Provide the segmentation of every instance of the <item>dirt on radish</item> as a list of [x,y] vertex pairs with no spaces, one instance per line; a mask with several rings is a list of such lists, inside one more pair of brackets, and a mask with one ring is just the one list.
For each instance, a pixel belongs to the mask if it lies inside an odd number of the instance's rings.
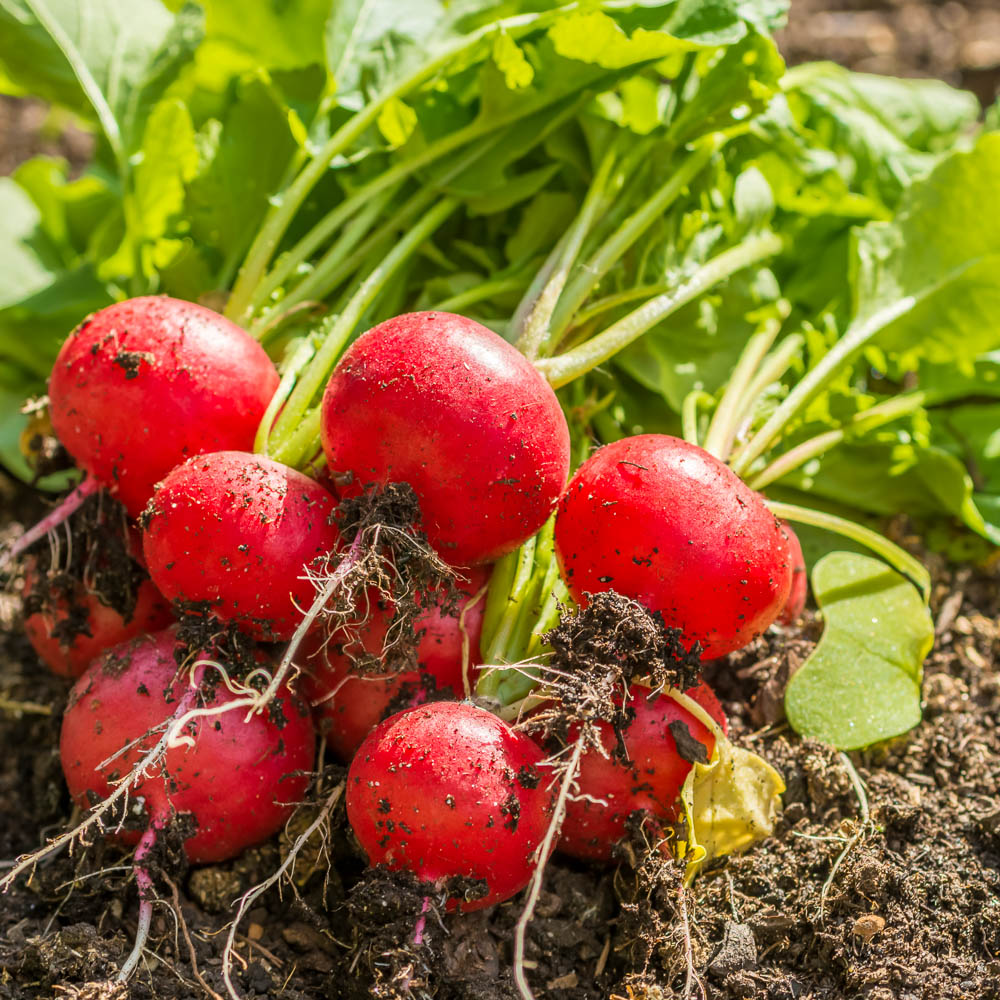
[[[682,896],[679,869],[644,850],[640,830],[621,846],[618,868],[594,867],[557,855],[550,863],[527,943],[527,971],[537,995],[562,1000],[682,997],[691,957],[693,994],[722,1000],[992,998],[1000,996],[1000,823],[995,797],[1000,778],[1000,674],[1000,573],[939,571],[933,601],[940,639],[927,665],[925,723],[882,750],[851,755],[866,789],[871,822],[865,824],[849,775],[835,751],[793,737],[779,721],[780,691],[819,633],[811,617],[783,634],[768,636],[711,668],[708,678],[724,704],[734,738],[767,754],[788,782],[784,815],[773,839],[704,873]],[[367,872],[338,805],[323,843],[333,865],[314,846],[298,857],[291,888],[267,894],[250,909],[237,934],[234,984],[244,997],[339,998],[428,996],[472,1000],[513,997],[510,944],[521,906],[516,899],[480,913],[451,916],[406,876]],[[155,906],[149,953],[127,989],[110,983],[134,938],[137,902],[128,885],[128,851],[100,840],[41,866],[30,883],[20,880],[0,907],[0,997],[182,998],[205,995],[197,977],[222,996],[221,958],[232,901],[273,872],[312,816],[293,817],[287,833],[224,864],[188,868],[171,839],[154,877],[159,897],[172,902],[175,889],[184,926],[177,926],[165,904]],[[3,598],[0,682],[0,857],[11,858],[38,845],[38,833],[63,827],[72,810],[59,768],[57,732],[68,684],[41,668],[21,631],[15,600]],[[23,497],[6,486],[3,498],[12,514],[30,519]],[[332,789],[342,775],[330,773],[325,786]],[[849,845],[832,881],[832,866]]]

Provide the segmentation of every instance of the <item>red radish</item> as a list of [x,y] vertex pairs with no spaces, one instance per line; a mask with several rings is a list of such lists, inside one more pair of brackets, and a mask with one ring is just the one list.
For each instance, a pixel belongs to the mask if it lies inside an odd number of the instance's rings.
[[808,579],[807,570],[800,542],[797,535],[787,522],[782,522],[782,527],[788,542],[790,558],[793,569],[792,583],[787,600],[777,620],[780,624],[788,626],[793,625],[801,616],[804,610],[808,593]]
[[666,626],[680,628],[689,647],[699,641],[705,661],[741,648],[766,629],[783,609],[791,586],[792,566],[787,538],[760,498],[723,464],[696,445],[665,435],[651,434],[625,438],[601,448],[577,470],[561,500],[555,523],[555,548],[565,583],[576,601],[586,604],[586,594],[614,590],[661,614]]
[[[142,799],[152,830],[161,826],[174,814],[190,816],[196,827],[183,846],[192,863],[221,861],[276,833],[304,794],[313,763],[314,735],[307,708],[285,689],[270,711],[248,717],[244,707],[194,720],[183,732],[194,741],[169,748],[163,760],[135,784],[130,797]],[[177,643],[173,630],[123,643],[93,665],[75,684],[63,722],[60,747],[63,768],[72,797],[83,808],[90,808],[92,795],[104,800],[112,791],[112,780],[125,776],[132,766],[157,744],[165,724],[200,701],[215,709],[237,700],[210,668],[198,667],[193,678],[200,687],[191,687],[186,676],[179,675],[174,653]],[[101,763],[133,741],[139,741],[108,764]],[[122,833],[125,842],[138,842],[139,833]]]
[[544,755],[533,741],[488,712],[467,702],[437,702],[400,712],[381,723],[363,742],[348,772],[346,800],[347,816],[372,865],[384,865],[393,870],[409,870],[428,884],[460,876],[485,881],[485,895],[472,900],[449,899],[449,908],[474,911],[511,897],[527,884],[538,861],[534,854],[548,827],[550,795],[538,769]]
[[569,430],[553,390],[523,355],[492,331],[473,321],[450,313],[426,312],[403,315],[385,322],[361,336],[342,357],[327,386],[322,405],[322,444],[331,470],[339,479],[341,496],[356,495],[370,483],[407,482],[416,492],[422,511],[422,527],[432,545],[454,566],[492,561],[514,549],[543,526],[564,486],[569,468]]
[[[714,736],[702,723],[667,694],[650,697],[650,689],[633,684],[628,691],[636,715],[623,734],[626,760],[604,757],[594,749],[583,754],[577,779],[578,795],[568,802],[559,842],[560,849],[578,858],[611,861],[613,846],[625,835],[628,815],[640,809],[670,823],[677,818],[678,798],[692,765],[690,758],[703,753],[706,763],[714,750]],[[725,716],[711,689],[703,683],[685,692],[726,730]],[[618,741],[610,724],[597,721],[604,749],[611,755]],[[570,727],[569,740],[576,740],[580,727]],[[682,742],[683,754],[678,751],[678,735]]]
[[[75,678],[79,677],[96,657],[107,650],[138,635],[163,629],[173,621],[173,615],[169,604],[148,578],[138,584],[133,610],[124,615],[101,600],[100,596],[87,588],[83,582],[75,581],[63,586],[50,584],[42,609],[26,614],[25,630],[33,647],[43,661],[58,675]],[[38,591],[37,571],[33,561],[26,568],[23,594],[27,610],[33,606],[32,598]]]
[[115,492],[133,518],[142,512],[156,482],[191,455],[226,449],[252,449],[257,426],[280,380],[276,368],[258,343],[239,327],[206,307],[166,297],[150,296],[123,301],[95,313],[70,334],[59,353],[49,383],[51,419],[58,438],[81,467]]
[[339,532],[330,520],[336,502],[329,492],[301,473],[272,460],[243,452],[227,451],[194,457],[169,473],[156,489],[145,519],[144,552],[151,577],[165,596],[196,608],[201,604],[223,622],[233,622],[257,639],[289,639],[315,596],[315,589],[306,576],[307,567],[320,568],[324,556],[339,547]]
[[[388,713],[389,707],[405,698],[410,706],[424,702],[428,679],[437,692],[450,692],[454,699],[462,698],[465,690],[463,674],[463,637],[459,622],[462,611],[471,668],[481,663],[479,646],[485,603],[484,598],[468,608],[470,596],[475,595],[489,578],[486,569],[474,569],[459,587],[468,596],[451,616],[433,606],[414,622],[419,638],[416,653],[418,669],[395,674],[359,673],[353,664],[363,653],[381,658],[392,611],[374,592],[369,594],[370,615],[352,642],[337,642],[338,635],[323,644],[322,637],[314,631],[303,645],[303,693],[314,705],[314,714],[330,748],[344,761],[350,761],[366,736]],[[468,683],[474,689],[476,677],[471,676]]]

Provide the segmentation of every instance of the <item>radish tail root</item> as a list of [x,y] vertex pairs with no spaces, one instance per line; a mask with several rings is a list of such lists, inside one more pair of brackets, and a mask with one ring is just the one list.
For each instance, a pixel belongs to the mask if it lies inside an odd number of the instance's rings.
[[139,897],[139,907],[136,938],[131,952],[119,971],[116,981],[124,983],[128,981],[140,961],[149,933],[155,896],[153,881],[145,861],[155,847],[158,835],[165,826],[169,818],[169,811],[157,815],[150,823],[140,840],[133,857],[133,866]]
[[514,948],[514,980],[522,1000],[536,1000],[526,977],[524,964],[526,931],[531,921],[540,893],[547,861],[553,850],[555,841],[565,816],[567,803],[574,783],[578,777],[581,758],[587,742],[582,733],[575,742],[572,754],[566,766],[553,812],[545,837],[539,849],[539,860],[530,884],[524,908],[515,929]]
[[98,491],[102,485],[92,477],[88,477],[81,482],[56,508],[20,536],[6,552],[0,556],[0,570],[24,553],[27,549],[63,523],[79,509],[87,498]]

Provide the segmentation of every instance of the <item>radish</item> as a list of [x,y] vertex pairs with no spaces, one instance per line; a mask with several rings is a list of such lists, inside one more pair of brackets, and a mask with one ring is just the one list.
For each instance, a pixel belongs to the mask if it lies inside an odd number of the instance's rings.
[[348,819],[372,865],[384,865],[393,870],[409,870],[425,883],[439,884],[459,878],[483,881],[482,895],[448,898],[448,909],[477,910],[511,897],[527,884],[539,860],[534,855],[548,827],[550,796],[538,770],[544,755],[533,741],[488,712],[467,702],[437,702],[400,712],[381,723],[363,742],[348,772],[346,799]]
[[[72,798],[84,809],[109,796],[114,781],[123,777],[157,742],[166,724],[202,703],[214,714],[188,724],[164,756],[135,782],[130,795],[141,798],[150,823],[161,827],[176,815],[189,816],[196,826],[184,843],[185,854],[193,864],[227,859],[270,836],[282,825],[305,792],[313,762],[313,728],[306,706],[284,689],[271,712],[248,716],[239,706],[224,710],[240,699],[203,665],[195,669],[192,684],[179,675],[174,653],[178,646],[173,629],[123,643],[93,664],[74,686],[63,722],[59,752]],[[138,842],[141,834],[127,830],[120,835],[128,843]]]
[[96,657],[110,648],[137,636],[162,629],[173,621],[172,609],[149,578],[143,579],[137,586],[131,608],[124,612],[113,607],[82,581],[57,579],[48,582],[45,594],[39,592],[40,579],[35,561],[31,559],[26,568],[23,594],[26,613],[24,627],[30,642],[42,661],[57,675],[78,678]]
[[787,522],[782,522],[782,527],[788,542],[790,560],[793,568],[792,582],[787,600],[777,620],[782,625],[791,626],[800,618],[804,610],[808,593],[808,575],[801,544],[797,535]]
[[151,577],[165,596],[181,603],[185,610],[213,615],[259,639],[289,640],[315,596],[315,588],[306,575],[308,569],[322,570],[326,556],[339,546],[339,531],[331,521],[336,502],[333,495],[307,476],[267,458],[235,450],[197,456],[171,471],[159,485],[144,517],[144,552]]
[[428,540],[450,564],[465,565],[492,561],[514,549],[543,526],[564,486],[569,468],[569,431],[554,392],[524,356],[492,331],[471,320],[450,313],[426,312],[402,315],[385,322],[361,336],[342,357],[328,383],[322,402],[321,427],[323,449],[343,495],[356,495],[371,483],[407,482],[417,495]]
[[467,685],[474,687],[475,677],[463,678],[463,645],[467,643],[470,668],[481,663],[479,643],[482,630],[484,601],[480,600],[470,606],[470,598],[478,593],[489,577],[485,569],[474,569],[458,587],[466,597],[452,615],[433,605],[414,622],[418,637],[415,653],[417,668],[397,673],[359,672],[354,662],[365,655],[385,661],[384,646],[393,611],[376,592],[369,592],[367,607],[371,610],[357,635],[350,636],[343,630],[326,641],[315,630],[304,644],[303,694],[314,704],[314,714],[328,744],[343,761],[350,761],[369,732],[398,705],[400,709],[421,703],[427,698],[429,687],[454,699],[462,697]]
[[282,688],[267,714],[246,715],[256,692],[245,688],[243,697],[234,692],[230,678],[223,684],[203,661],[196,663],[189,679],[180,677],[175,656],[179,649],[174,629],[123,643],[91,666],[73,687],[62,727],[59,753],[71,795],[82,809],[99,803],[72,836],[97,823],[113,803],[131,798],[141,803],[148,820],[145,832],[115,828],[122,841],[138,844],[132,861],[140,900],[136,941],[119,974],[118,981],[126,981],[140,960],[152,919],[153,883],[147,862],[164,830],[183,816],[184,852],[191,863],[222,861],[277,832],[305,793],[314,756],[314,733],[306,706]]
[[190,456],[211,451],[252,448],[257,427],[279,383],[279,374],[261,346],[240,328],[217,313],[195,304],[158,295],[123,301],[95,313],[70,334],[58,354],[49,383],[51,421],[58,438],[82,468],[115,492],[133,518],[139,515],[161,477]]
[[[603,721],[596,722],[606,756],[594,749],[581,754],[576,796],[568,802],[559,840],[559,849],[578,858],[611,861],[615,844],[625,835],[627,818],[640,809],[663,821],[672,822],[677,818],[678,797],[695,758],[707,763],[714,749],[714,737],[708,729],[667,694],[651,696],[650,689],[632,684],[628,691],[634,717],[622,734],[623,754],[617,752],[618,738],[612,726]],[[726,730],[724,713],[710,688],[703,683],[685,693],[699,703]],[[573,743],[579,734],[579,725],[569,729],[567,741]]]
[[555,549],[564,580],[573,598],[584,605],[587,594],[614,590],[661,614],[665,625],[680,628],[689,648],[700,642],[703,659],[715,659],[744,646],[776,620],[786,602],[792,582],[792,565],[787,536],[761,499],[726,466],[695,445],[670,436],[653,434],[625,438],[601,448],[577,470],[560,502],[555,523]]

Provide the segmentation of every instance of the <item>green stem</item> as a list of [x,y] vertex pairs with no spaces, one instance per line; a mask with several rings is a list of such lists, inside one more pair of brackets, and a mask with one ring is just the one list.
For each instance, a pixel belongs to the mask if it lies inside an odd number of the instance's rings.
[[434,311],[459,312],[471,305],[478,303],[495,295],[500,295],[519,291],[524,288],[524,278],[511,277],[497,278],[484,282],[441,301],[429,307]]
[[[521,604],[531,580],[537,543],[537,536],[533,536],[521,546],[517,553],[516,570],[502,611],[493,634],[488,637],[483,650],[485,662],[490,663],[509,662],[506,655],[511,635],[520,610]],[[494,676],[500,672],[493,671],[490,676]],[[484,687],[493,686],[488,681]],[[480,688],[476,688],[482,693],[487,693]]]
[[591,340],[564,354],[535,362],[536,367],[554,387],[562,386],[606,361],[672,313],[738,271],[757,263],[779,252],[783,245],[780,237],[770,232],[749,237],[742,243],[720,254],[704,265],[690,278],[671,291],[649,301]]
[[557,344],[562,335],[575,318],[577,311],[606,273],[679,196],[722,146],[725,140],[720,136],[712,136],[690,154],[664,185],[638,209],[624,221],[616,231],[591,257],[569,284],[556,309],[552,319],[549,345]]
[[[366,277],[332,327],[309,367],[294,389],[283,412],[276,422],[272,436],[272,449],[274,454],[289,455],[285,445],[328,377],[360,318],[396,270],[400,267],[458,206],[458,199],[444,198],[426,214]],[[295,465],[301,456],[301,454],[284,458],[287,464]]]
[[300,342],[290,357],[282,375],[278,388],[270,401],[256,433],[253,452],[268,456],[268,440],[275,418],[289,397],[300,374],[316,353],[316,345],[312,338],[307,337]]
[[728,456],[740,422],[740,416],[749,386],[780,330],[781,323],[770,319],[751,336],[742,353],[711,420],[703,448],[724,463]]
[[819,528],[838,534],[870,549],[913,582],[921,592],[925,602],[930,596],[930,574],[919,561],[879,533],[836,515],[777,501],[765,500],[765,505],[778,518]]
[[302,467],[321,450],[321,407],[317,405],[307,410],[300,418],[293,432],[278,444],[271,446],[271,457],[283,464],[295,467]]
[[699,407],[714,404],[714,397],[702,390],[693,390],[685,396],[682,405],[682,433],[685,441],[697,446],[699,442],[698,413]]
[[576,314],[569,329],[573,330],[584,326],[591,320],[604,313],[637,300],[646,299],[672,291],[675,285],[663,283],[639,286],[621,291],[596,300],[590,306],[580,309]]
[[925,394],[919,392],[896,397],[855,415],[847,425],[821,434],[805,441],[776,458],[763,470],[748,480],[748,485],[755,490],[761,490],[842,442],[850,434],[862,433],[892,421],[921,407],[925,400]]
[[[277,195],[248,253],[235,284],[226,312],[228,318],[244,323],[250,314],[253,296],[281,240],[301,206],[336,156],[343,152],[371,126],[388,103],[425,84],[459,54],[473,51],[482,40],[497,32],[505,32],[516,38],[546,25],[579,5],[574,3],[554,10],[511,17],[486,25],[448,46],[438,55],[370,102],[336,131],[289,185]],[[483,134],[497,126],[495,121],[478,130]]]
[[[386,188],[367,199],[360,211],[356,213],[326,256],[338,263],[346,258],[374,223],[382,211],[398,190],[398,185]],[[275,267],[267,274],[254,294],[252,301],[252,310],[257,313],[269,299],[299,267],[303,266],[315,247],[310,247],[305,256],[300,250],[303,241],[279,259]],[[339,212],[339,206],[326,216],[331,217]],[[349,202],[357,202],[352,197]]]
[[788,423],[802,411],[808,404],[869,341],[884,328],[913,309],[918,300],[915,296],[906,296],[875,313],[858,325],[852,325],[815,367],[800,380],[772,415],[741,451],[737,459],[730,464],[738,475],[744,476],[755,460],[765,452],[781,434]]
[[533,361],[548,338],[550,324],[553,314],[567,281],[571,269],[575,264],[584,240],[592,227],[614,164],[617,157],[617,147],[613,144],[603,157],[578,214],[563,240],[558,244],[558,256],[551,274],[534,303],[515,345],[528,359]]

